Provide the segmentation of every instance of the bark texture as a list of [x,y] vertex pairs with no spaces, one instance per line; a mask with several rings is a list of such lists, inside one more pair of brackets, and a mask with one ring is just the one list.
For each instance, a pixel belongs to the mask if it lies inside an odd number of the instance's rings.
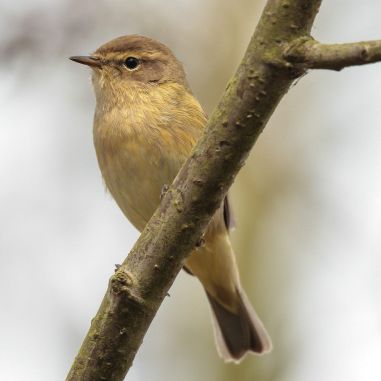
[[240,66],[228,85],[199,142],[162,199],[161,203],[126,259],[111,278],[102,303],[67,377],[67,381],[96,381],[101,380],[122,381],[131,365],[146,332],[159,307],[182,266],[183,260],[195,246],[216,209],[220,204],[239,170],[243,165],[253,145],[281,99],[286,93],[295,79],[303,75],[306,69],[315,68],[339,69],[345,66],[376,61],[380,59],[380,43],[368,43],[337,45],[321,45],[310,37],[311,28],[322,0],[268,0],[257,27]]
[[381,60],[381,41],[366,41],[353,43],[339,44],[323,44],[310,37],[304,37],[292,43],[285,53],[284,57],[287,61],[300,68],[309,69],[321,69],[340,70],[349,66],[357,66],[377,62]]

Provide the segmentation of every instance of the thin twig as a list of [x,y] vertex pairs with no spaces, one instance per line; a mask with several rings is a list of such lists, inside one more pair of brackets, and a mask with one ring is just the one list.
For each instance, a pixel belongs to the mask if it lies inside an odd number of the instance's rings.
[[381,61],[381,40],[358,42],[354,43],[336,44],[323,44],[311,38],[306,37],[294,42],[285,52],[284,57],[288,62],[301,69],[326,69],[339,71],[346,67],[362,65]]

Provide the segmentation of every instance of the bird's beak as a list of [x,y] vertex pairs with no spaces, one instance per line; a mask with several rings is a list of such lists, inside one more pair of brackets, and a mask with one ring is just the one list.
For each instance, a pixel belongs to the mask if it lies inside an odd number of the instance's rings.
[[70,60],[92,67],[96,67],[100,68],[102,65],[102,63],[100,59],[95,57],[89,56],[73,56],[69,58]]

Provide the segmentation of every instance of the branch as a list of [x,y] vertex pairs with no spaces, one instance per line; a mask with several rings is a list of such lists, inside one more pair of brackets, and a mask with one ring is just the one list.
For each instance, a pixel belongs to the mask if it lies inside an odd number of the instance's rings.
[[[101,305],[68,375],[67,381],[95,381],[99,380],[120,381],[124,379],[147,330],[166,294],[182,266],[183,261],[196,244],[243,164],[256,140],[276,107],[295,79],[303,74],[306,67],[285,59],[283,48],[309,36],[312,25],[322,0],[268,0],[258,25],[240,66],[228,86],[219,104],[210,118],[203,135],[162,200],[160,205],[142,233],[129,255],[110,280],[109,286]],[[275,61],[284,65],[274,65]]]
[[288,62],[301,69],[326,69],[339,71],[346,67],[362,65],[381,61],[381,40],[341,44],[323,44],[309,37],[304,37],[291,44],[285,52],[284,57]]

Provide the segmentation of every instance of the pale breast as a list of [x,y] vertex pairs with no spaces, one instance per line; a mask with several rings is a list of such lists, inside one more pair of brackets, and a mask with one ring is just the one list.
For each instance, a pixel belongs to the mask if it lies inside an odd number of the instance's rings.
[[[154,100],[151,96],[149,101],[141,99],[140,103],[127,103],[125,107],[119,107],[96,113],[94,125],[94,142],[99,164],[106,186],[123,212],[138,230],[142,230],[160,203],[160,197],[163,186],[171,184],[179,169],[190,153],[192,148],[201,132],[206,120],[201,108],[198,103],[190,93],[184,94],[182,99],[177,96],[168,98],[168,94],[162,92],[162,97],[166,96],[164,109],[158,99]],[[167,93],[173,90],[167,88]]]
[[[96,149],[99,163],[102,174],[107,187],[117,203],[127,217],[134,225],[137,229],[142,230],[149,219],[157,207],[160,201],[161,190],[164,184],[170,184],[177,172],[180,164],[164,154],[163,148],[159,146],[164,143],[158,141],[156,144],[148,144],[140,139],[131,136],[123,139],[108,136],[95,140]],[[119,141],[109,144],[115,139]]]

